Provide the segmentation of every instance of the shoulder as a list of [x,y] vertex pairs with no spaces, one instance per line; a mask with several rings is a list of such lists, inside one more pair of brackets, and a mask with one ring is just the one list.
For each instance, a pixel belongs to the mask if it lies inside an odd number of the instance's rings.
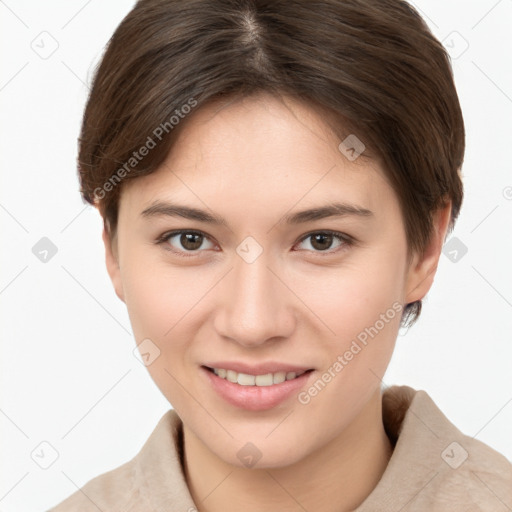
[[455,511],[495,512],[502,510],[509,510],[512,506],[512,464],[507,458],[486,444],[460,431],[438,408],[425,391],[417,391],[418,406],[415,410],[418,415],[425,413],[422,418],[432,430],[423,439],[431,438],[428,444],[432,450],[429,461],[432,478],[428,485],[431,489],[424,493],[425,503],[431,506],[449,506]]
[[[97,512],[99,510],[106,512],[114,511],[119,512],[127,512],[129,509],[127,505],[132,503],[139,498],[137,488],[134,484],[135,479],[136,465],[135,458],[116,468],[102,474],[90,480],[86,484],[56,506],[46,512],[68,512],[80,510],[82,512]],[[115,509],[111,505],[116,504]]]
[[412,511],[449,510],[453,512],[494,512],[512,510],[512,464],[507,458],[486,444],[461,432],[443,413],[424,390],[417,391],[406,386],[394,386],[386,391],[383,398],[383,417],[386,430],[391,440],[396,440],[394,451],[387,468],[375,491],[364,505],[372,505],[384,502],[391,496],[402,506]]
[[127,462],[90,480],[68,497],[46,512],[130,512],[152,510],[156,508],[155,504],[171,505],[184,499],[189,499],[181,470],[179,448],[179,427],[181,421],[175,411],[171,409],[164,414],[151,434],[137,454]]
[[512,504],[512,464],[501,454],[482,442],[466,435],[460,434],[443,449],[440,455],[441,461],[437,468],[438,472],[433,475],[431,494],[431,501],[437,505],[445,504],[450,505],[457,503],[458,508],[452,510],[491,512],[503,510],[511,510]]

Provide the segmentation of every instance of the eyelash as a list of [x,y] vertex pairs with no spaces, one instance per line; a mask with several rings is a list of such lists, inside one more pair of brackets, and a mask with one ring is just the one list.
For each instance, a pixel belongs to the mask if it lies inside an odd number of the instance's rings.
[[[301,243],[314,235],[331,235],[334,237],[339,239],[343,244],[334,250],[318,251],[312,251],[313,253],[322,257],[329,256],[355,245],[356,241],[354,238],[344,233],[330,230],[309,232],[296,242]],[[177,235],[185,234],[193,234],[201,236],[211,241],[209,236],[204,232],[196,230],[177,230],[164,233],[154,242],[158,245],[164,245],[172,238]],[[186,258],[193,257],[197,254],[204,251],[194,250],[196,251],[178,251],[164,246],[164,249],[177,255],[177,256]]]

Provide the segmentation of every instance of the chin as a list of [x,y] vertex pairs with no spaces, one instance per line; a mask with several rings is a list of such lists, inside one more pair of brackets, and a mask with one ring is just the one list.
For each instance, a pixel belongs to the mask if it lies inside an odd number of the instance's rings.
[[[275,439],[267,439],[257,432],[255,436],[248,436],[246,441],[238,439],[228,441],[227,446],[219,448],[218,444],[214,446],[209,446],[210,450],[218,457],[228,464],[241,468],[252,469],[272,469],[283,468],[291,465],[301,460],[307,455],[306,447],[297,440],[290,436],[284,437],[275,436]],[[297,446],[301,446],[301,450],[297,450]]]

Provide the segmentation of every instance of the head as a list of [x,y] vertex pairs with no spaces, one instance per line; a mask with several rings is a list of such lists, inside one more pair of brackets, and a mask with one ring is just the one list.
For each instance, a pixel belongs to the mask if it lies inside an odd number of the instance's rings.
[[[107,265],[117,295],[126,303],[136,341],[150,340],[160,354],[148,367],[150,375],[193,433],[222,458],[238,465],[237,450],[249,440],[261,449],[269,466],[285,465],[306,456],[344,430],[375,394],[391,357],[400,325],[411,325],[420,315],[421,302],[432,285],[442,245],[459,213],[463,196],[460,174],[464,151],[464,127],[448,55],[413,8],[401,0],[321,1],[311,11],[308,0],[268,1],[141,0],[121,23],[109,43],[95,75],[82,126],[79,163],[82,197],[98,208],[103,218]],[[283,361],[312,369],[310,384],[319,379],[325,384],[265,411],[243,411],[223,401],[209,388],[203,366],[220,360],[254,362]],[[336,205],[339,215],[297,214]],[[284,422],[271,436],[267,435],[293,406],[293,421]],[[188,207],[188,217],[176,215],[177,207]]]

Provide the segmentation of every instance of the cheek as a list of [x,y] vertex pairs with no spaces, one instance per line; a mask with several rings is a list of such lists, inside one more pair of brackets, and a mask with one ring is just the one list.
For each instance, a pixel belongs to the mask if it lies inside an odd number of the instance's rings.
[[318,373],[318,379],[298,397],[300,405],[313,417],[325,417],[324,434],[333,436],[353,418],[357,415],[379,386],[392,356],[402,313],[401,290],[402,278],[399,254],[387,257],[367,257],[364,265],[347,266],[322,278],[318,275],[310,277],[309,286],[315,286],[315,292],[308,295],[308,305],[329,328],[322,331],[327,334],[317,338],[319,352],[323,354],[323,364]]
[[[181,358],[179,354],[185,352],[188,343],[193,337],[194,329],[197,329],[198,313],[209,290],[216,280],[206,268],[202,273],[194,266],[174,267],[154,258],[142,251],[132,251],[124,262],[122,275],[125,300],[135,339],[138,343],[147,338],[151,339],[159,348],[164,357],[159,359],[159,365],[165,361],[175,367]],[[146,262],[143,266],[139,262]]]
[[123,286],[125,297],[125,301],[131,322],[135,338],[139,342],[143,338],[159,339],[163,333],[171,327],[172,315],[172,304],[168,303],[169,299],[174,295],[170,289],[166,289],[153,271],[149,268],[144,269],[128,263],[123,269]]
[[[294,282],[301,283],[297,296],[305,297],[307,306],[322,322],[328,339],[338,350],[342,350],[346,344],[377,322],[379,329],[388,332],[390,323],[395,328],[402,314],[397,312],[400,307],[403,296],[403,270],[400,255],[390,253],[386,256],[381,256],[381,250],[370,251],[355,263],[350,262],[337,268],[323,269],[305,274]],[[385,316],[385,329],[380,321],[381,315]]]
[[144,251],[132,244],[127,243],[124,248],[121,269],[121,277],[123,284],[124,299],[127,309],[136,343],[141,343],[144,339],[149,339],[161,349],[162,345],[161,340],[165,332],[172,327],[172,320],[173,304],[168,302],[174,295],[173,290],[160,279],[160,270],[156,265],[152,265]]
[[[177,411],[186,410],[189,397],[183,390],[183,383],[187,381],[187,371],[190,361],[190,342],[193,337],[194,327],[189,323],[194,316],[193,308],[207,291],[206,285],[200,284],[205,280],[193,279],[193,273],[174,269],[173,273],[161,265],[147,265],[142,267],[136,263],[137,257],[126,264],[123,279],[126,305],[137,345],[147,339],[151,340],[150,353],[158,355],[146,365],[146,369],[159,389]],[[148,342],[144,341],[139,349],[141,353],[147,351]]]

